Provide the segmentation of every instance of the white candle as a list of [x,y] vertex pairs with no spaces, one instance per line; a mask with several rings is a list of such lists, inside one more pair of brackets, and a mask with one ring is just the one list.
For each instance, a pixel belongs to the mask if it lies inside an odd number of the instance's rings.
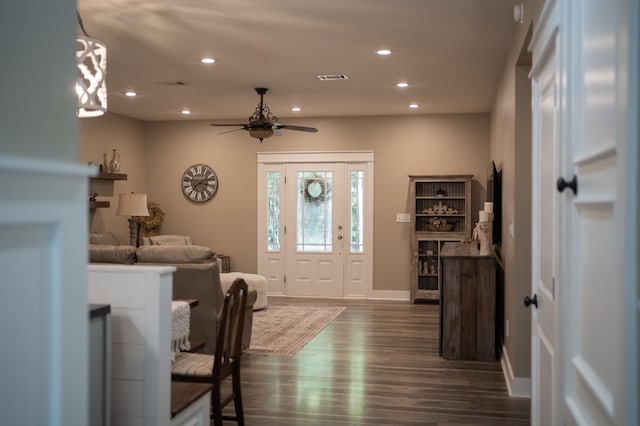
[[488,212],[489,213],[493,213],[493,202],[485,202],[484,205],[484,211]]
[[482,222],[488,222],[489,220],[489,212],[484,211],[480,211],[479,214],[479,221]]

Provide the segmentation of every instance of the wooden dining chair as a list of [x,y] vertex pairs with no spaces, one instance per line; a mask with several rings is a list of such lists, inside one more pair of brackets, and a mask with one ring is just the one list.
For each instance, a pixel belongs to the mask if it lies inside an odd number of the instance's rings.
[[[198,353],[179,352],[172,366],[172,380],[205,382],[213,384],[212,399],[211,403],[212,409],[211,417],[214,421],[214,426],[221,426],[223,419],[236,421],[239,426],[244,426],[244,420],[240,381],[240,366],[242,338],[248,289],[247,283],[243,279],[237,278],[225,294],[222,310],[219,313],[219,325],[214,355]],[[230,376],[232,381],[231,393],[223,398],[221,394],[221,383]],[[232,401],[234,401],[235,417],[227,416],[222,416],[222,409]]]

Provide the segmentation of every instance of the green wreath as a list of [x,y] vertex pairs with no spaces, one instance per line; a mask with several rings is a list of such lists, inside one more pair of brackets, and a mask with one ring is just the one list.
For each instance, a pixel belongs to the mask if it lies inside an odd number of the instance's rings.
[[303,186],[303,193],[305,202],[318,206],[325,202],[326,195],[325,179],[306,179]]
[[157,230],[161,226],[165,214],[162,210],[157,204],[153,202],[149,202],[147,205],[150,215],[148,216],[140,216],[137,220],[139,225],[144,229],[149,231],[153,230]]

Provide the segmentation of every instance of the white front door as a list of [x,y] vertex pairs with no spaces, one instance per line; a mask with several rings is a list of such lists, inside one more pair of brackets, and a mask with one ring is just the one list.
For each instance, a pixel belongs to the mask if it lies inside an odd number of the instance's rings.
[[287,164],[286,169],[287,184],[286,189],[287,206],[286,211],[286,294],[294,296],[323,296],[334,297],[343,296],[344,255],[346,227],[345,194],[345,164],[327,163],[325,164]]
[[258,273],[267,278],[269,295],[325,297],[353,297],[364,298],[373,293],[372,271],[373,263],[373,154],[369,152],[329,152],[325,153],[262,153],[258,155],[258,186],[264,190],[258,192]]
[[534,183],[533,267],[532,292],[537,295],[537,309],[532,309],[532,425],[622,425],[638,423],[638,237],[637,229],[638,105],[637,33],[629,29],[638,22],[638,0],[580,1],[547,1],[532,40],[533,53]]

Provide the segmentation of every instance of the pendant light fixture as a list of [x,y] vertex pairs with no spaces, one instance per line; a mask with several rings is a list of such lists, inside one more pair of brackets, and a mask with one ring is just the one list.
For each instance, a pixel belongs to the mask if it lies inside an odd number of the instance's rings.
[[78,98],[78,108],[77,113],[78,117],[95,117],[103,115],[107,109],[106,70],[106,45],[99,41],[90,37],[84,28],[82,20],[78,11],[77,15],[79,25],[83,35],[77,37],[76,61],[78,72],[78,76],[76,82],[76,91]]

